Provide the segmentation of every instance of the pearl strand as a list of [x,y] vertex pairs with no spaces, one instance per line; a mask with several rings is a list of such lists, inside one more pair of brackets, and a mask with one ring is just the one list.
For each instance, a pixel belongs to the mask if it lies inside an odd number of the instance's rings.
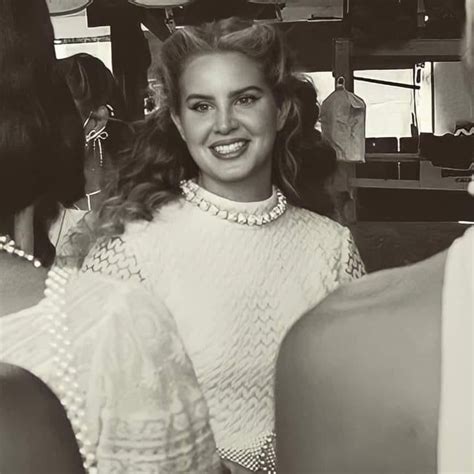
[[277,219],[283,215],[287,208],[287,202],[286,198],[280,190],[276,188],[277,204],[271,211],[259,215],[253,214],[247,214],[220,209],[216,206],[208,201],[198,196],[199,187],[193,180],[183,180],[180,184],[182,192],[186,200],[194,204],[200,209],[222,219],[244,225],[253,226],[261,226],[269,223]]
[[55,367],[54,378],[54,387],[59,399],[66,411],[74,431],[79,450],[83,460],[83,465],[87,473],[92,474],[96,472],[96,461],[95,448],[88,439],[88,429],[84,420],[85,416],[85,402],[80,393],[77,381],[77,370],[74,363],[74,357],[71,351],[72,342],[69,338],[69,328],[67,322],[68,315],[64,312],[65,298],[65,287],[74,270],[55,268],[49,272],[46,282],[45,295],[49,303],[51,311],[47,318],[47,329],[51,336],[50,346],[55,355],[53,359]]
[[12,255],[15,255],[32,263],[35,268],[38,268],[42,266],[41,262],[32,255],[28,254],[24,251],[16,246],[16,242],[7,235],[2,235],[0,238],[0,249]]

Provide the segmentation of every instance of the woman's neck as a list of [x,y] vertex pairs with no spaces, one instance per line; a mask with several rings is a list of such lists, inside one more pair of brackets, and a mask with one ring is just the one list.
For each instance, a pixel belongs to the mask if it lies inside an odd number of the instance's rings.
[[272,195],[273,189],[270,178],[266,182],[262,182],[262,180],[249,180],[234,182],[217,182],[202,175],[200,175],[197,180],[198,185],[210,192],[226,199],[237,202],[258,202],[266,200]]

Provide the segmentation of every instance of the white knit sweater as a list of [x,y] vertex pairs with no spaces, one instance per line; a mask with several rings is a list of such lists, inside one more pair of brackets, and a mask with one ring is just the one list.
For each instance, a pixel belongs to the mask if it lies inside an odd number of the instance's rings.
[[[85,261],[83,271],[99,272],[141,281],[157,297],[163,301],[176,320],[180,334],[193,364],[211,413],[211,425],[221,454],[238,453],[255,453],[274,428],[273,383],[274,366],[279,346],[286,332],[295,321],[340,284],[362,275],[364,270],[349,230],[329,219],[308,211],[290,206],[282,217],[271,223],[260,226],[247,226],[221,219],[182,199],[163,207],[152,221],[129,224],[123,237],[99,246]],[[255,203],[239,203],[230,201],[200,189],[200,195],[221,209],[257,214],[270,209],[277,203],[275,193],[266,201]]]

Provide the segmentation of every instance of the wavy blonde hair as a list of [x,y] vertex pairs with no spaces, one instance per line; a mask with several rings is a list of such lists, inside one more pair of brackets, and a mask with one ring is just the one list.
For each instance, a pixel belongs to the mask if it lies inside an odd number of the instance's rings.
[[297,202],[298,196],[295,187],[298,166],[296,155],[298,133],[301,120],[300,104],[295,96],[295,75],[292,58],[281,35],[274,26],[235,18],[230,18],[198,26],[190,26],[178,30],[162,45],[158,73],[162,88],[158,109],[137,127],[137,135],[133,145],[127,150],[115,177],[106,190],[106,197],[92,226],[89,226],[97,237],[120,235],[128,222],[139,220],[152,220],[154,213],[164,204],[179,197],[181,192],[179,185],[181,180],[197,176],[199,171],[188,150],[171,119],[171,112],[179,110],[180,102],[179,79],[190,58],[203,54],[226,52],[238,52],[255,61],[261,68],[278,105],[287,104],[288,114],[284,127],[278,132],[274,147],[272,180],[287,196],[290,201]]

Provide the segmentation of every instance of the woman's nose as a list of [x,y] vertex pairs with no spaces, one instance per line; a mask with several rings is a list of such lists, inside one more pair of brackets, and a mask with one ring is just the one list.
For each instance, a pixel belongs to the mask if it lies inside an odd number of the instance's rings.
[[227,110],[222,110],[217,113],[215,118],[215,122],[214,126],[215,132],[222,134],[227,134],[234,130],[238,127],[238,122],[234,116],[231,109],[225,109]]

